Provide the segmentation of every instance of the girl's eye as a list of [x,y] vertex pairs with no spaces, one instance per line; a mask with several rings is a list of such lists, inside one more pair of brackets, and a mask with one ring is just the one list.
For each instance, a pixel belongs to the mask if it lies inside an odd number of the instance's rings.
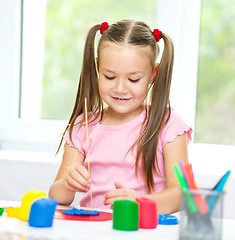
[[110,77],[105,75],[105,78],[109,80],[112,80],[116,78],[114,77]]
[[134,83],[138,82],[140,79],[141,78],[137,79],[130,79],[128,80]]

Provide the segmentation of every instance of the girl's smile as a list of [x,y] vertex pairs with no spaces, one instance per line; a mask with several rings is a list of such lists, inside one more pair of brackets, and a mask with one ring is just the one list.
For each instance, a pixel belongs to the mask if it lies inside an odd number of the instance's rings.
[[109,42],[105,42],[101,48],[98,61],[99,79],[99,86],[100,96],[108,106],[109,117],[121,119],[125,122],[129,121],[136,117],[143,109],[143,103],[147,96],[149,86],[151,79],[153,67],[150,60],[151,50],[149,46],[145,47],[125,45],[121,45]]
[[114,99],[120,103],[125,103],[129,101],[130,100],[132,99],[130,98],[125,98],[113,97]]

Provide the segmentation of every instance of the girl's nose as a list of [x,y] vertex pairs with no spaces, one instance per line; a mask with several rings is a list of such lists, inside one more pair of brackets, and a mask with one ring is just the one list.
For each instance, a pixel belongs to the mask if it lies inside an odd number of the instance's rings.
[[118,79],[117,80],[114,87],[114,92],[121,93],[127,93],[127,87],[124,80]]

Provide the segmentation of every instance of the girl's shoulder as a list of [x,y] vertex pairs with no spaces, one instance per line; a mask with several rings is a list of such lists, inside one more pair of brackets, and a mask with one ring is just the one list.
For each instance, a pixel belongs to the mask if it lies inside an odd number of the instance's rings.
[[[181,117],[174,108],[170,107],[172,108],[167,108],[163,121],[165,123],[162,125],[166,126],[167,125],[176,124],[176,125],[181,123],[184,120]],[[149,110],[151,106],[152,105],[147,105],[147,114],[149,114]],[[170,116],[169,118],[169,114],[170,112]]]
[[[177,125],[182,123],[182,121],[185,121],[183,119],[174,108],[171,108],[170,113],[170,117],[167,123],[172,124],[173,124]],[[169,108],[166,114],[168,117],[169,112]]]
[[[83,113],[78,116],[77,117],[73,125],[70,126],[70,127],[66,132],[63,138],[70,146],[85,154],[83,147],[84,142],[86,142],[86,136],[87,132],[85,118],[85,114]],[[88,114],[89,118],[88,127],[89,135],[95,127],[97,123],[99,120],[99,116],[98,114],[89,112]],[[71,127],[71,132],[70,130]]]
[[[160,136],[164,144],[168,142],[172,142],[178,135],[181,135],[185,133],[186,132],[188,138],[188,142],[192,139],[191,135],[192,133],[192,129],[183,119],[177,112],[174,108],[171,108],[171,113],[169,119],[165,124],[162,129]],[[167,118],[169,111],[166,114],[165,120]]]

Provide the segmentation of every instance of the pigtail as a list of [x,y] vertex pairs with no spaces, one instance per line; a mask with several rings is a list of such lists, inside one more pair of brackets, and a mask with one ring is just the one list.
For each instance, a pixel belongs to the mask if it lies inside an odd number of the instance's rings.
[[[87,108],[88,112],[96,112],[100,113],[103,109],[102,101],[99,94],[99,90],[98,85],[95,55],[95,37],[98,30],[100,30],[100,24],[96,24],[98,25],[93,26],[88,33],[85,44],[83,56],[82,68],[80,76],[80,81],[79,81],[77,93],[74,107],[67,126],[63,134],[56,154],[58,153],[63,141],[63,138],[66,132],[69,130],[70,139],[72,140],[71,136],[72,136],[73,127],[76,119],[79,115],[85,112],[84,105],[84,99],[87,98]],[[82,119],[79,124],[83,125],[82,124],[86,119]],[[98,116],[100,114],[97,114],[97,118]]]
[[[97,31],[100,30],[100,24],[98,24],[93,27],[90,30],[87,37],[84,49],[83,59],[83,63],[81,72],[79,89],[78,90],[79,98],[78,100],[82,110],[78,115],[84,112],[84,99],[86,96],[87,100],[88,111],[92,111],[95,112],[100,109],[99,108],[101,101],[99,94],[98,82],[97,79],[98,79],[96,67],[95,52],[95,47],[94,49],[95,41],[95,36]],[[74,109],[75,111],[77,110],[75,105]]]
[[[171,111],[170,108],[170,89],[172,76],[174,57],[174,49],[172,41],[168,35],[161,33],[161,36],[164,41],[164,48],[160,63],[158,67],[157,73],[152,87],[151,98],[151,103],[149,119],[150,122],[156,122],[154,125],[158,128],[153,132],[153,136],[157,131],[159,129],[161,129],[162,125],[166,123],[169,119]],[[163,122],[165,115],[168,111],[168,116],[164,123],[164,120]],[[157,118],[158,120],[158,124],[156,124],[157,122]],[[160,106],[160,111],[159,109]]]
[[174,49],[173,44],[170,38],[165,34],[161,33],[161,37],[163,38],[164,42],[164,48],[161,60],[154,80],[152,85],[151,98],[151,104],[146,122],[145,127],[139,139],[138,146],[136,164],[136,171],[139,164],[140,158],[142,159],[141,163],[142,169],[142,174],[146,183],[147,188],[151,193],[151,190],[155,188],[154,183],[153,172],[158,172],[158,174],[162,175],[157,162],[157,155],[156,151],[160,132],[163,126],[166,124],[170,117],[171,112],[169,96],[170,92],[171,81],[173,68],[174,54]]

